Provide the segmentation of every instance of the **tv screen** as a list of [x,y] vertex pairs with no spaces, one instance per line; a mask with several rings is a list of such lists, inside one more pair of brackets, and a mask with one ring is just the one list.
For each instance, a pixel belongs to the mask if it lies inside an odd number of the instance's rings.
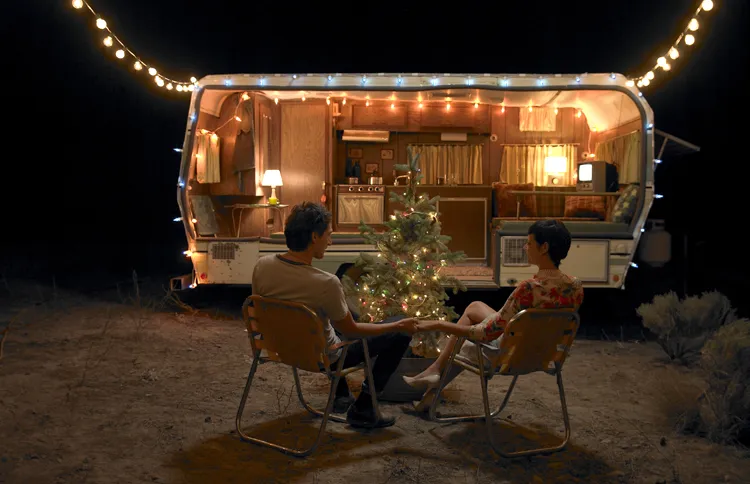
[[592,182],[592,163],[582,163],[584,164],[579,164],[578,169],[578,181],[583,182]]

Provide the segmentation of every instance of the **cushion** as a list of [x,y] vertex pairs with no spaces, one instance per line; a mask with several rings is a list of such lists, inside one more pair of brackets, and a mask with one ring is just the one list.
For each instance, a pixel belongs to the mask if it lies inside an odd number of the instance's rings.
[[613,208],[611,222],[616,223],[630,223],[634,215],[637,203],[638,191],[640,187],[636,184],[631,184],[621,194],[618,199]]
[[597,218],[603,221],[606,217],[607,209],[604,197],[590,196],[565,196],[565,208],[564,217],[584,217]]
[[[508,192],[513,191],[534,191],[534,183],[520,184],[510,184],[494,182],[492,188],[494,193],[495,209],[495,216],[502,217],[515,217],[517,209],[517,196]],[[536,200],[534,195],[524,195],[520,197],[520,216],[531,217],[536,217]]]

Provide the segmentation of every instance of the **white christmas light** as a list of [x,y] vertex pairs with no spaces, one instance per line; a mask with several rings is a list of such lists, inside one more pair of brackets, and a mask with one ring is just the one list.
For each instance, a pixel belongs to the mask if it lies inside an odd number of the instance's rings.
[[148,69],[148,71],[149,75],[154,76],[156,76],[157,72],[158,71],[154,68],[152,67]]
[[695,41],[695,37],[691,34],[687,34],[684,39],[687,46],[688,45],[693,45]]
[[702,10],[706,11],[710,11],[713,7],[714,5],[712,0],[704,0],[701,5]]
[[699,29],[699,24],[697,20],[698,19],[693,18],[689,23],[688,25],[688,29],[692,31],[695,31]]
[[120,49],[118,51],[117,49],[116,56],[117,58],[122,59],[125,57],[125,53],[124,50]]
[[667,63],[666,58],[662,56],[657,59],[657,65],[662,67]]
[[173,85],[172,83],[168,83],[166,87],[167,87],[168,90],[172,90],[174,86]]
[[679,51],[674,47],[672,47],[669,52],[669,55],[672,60],[677,59],[679,56]]
[[72,2],[72,6],[77,9],[81,9],[83,6],[83,1],[81,0],[73,0]]
[[100,18],[99,17],[96,21],[96,25],[99,29],[103,30],[107,28],[107,23],[104,19]]
[[111,36],[108,36],[103,39],[103,44],[108,47],[112,47],[113,43],[113,40]]
[[133,66],[135,70],[139,71],[142,70],[143,67],[141,63],[142,62],[136,61]]

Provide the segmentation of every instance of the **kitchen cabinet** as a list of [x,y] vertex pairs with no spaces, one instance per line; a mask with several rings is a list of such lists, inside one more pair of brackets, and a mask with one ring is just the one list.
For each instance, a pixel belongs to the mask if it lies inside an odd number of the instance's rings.
[[[439,196],[437,207],[441,224],[441,234],[450,236],[451,240],[447,245],[451,251],[465,251],[468,261],[487,261],[490,254],[489,227],[491,222],[492,200],[492,190],[490,186],[480,185],[448,186],[420,185],[417,191],[418,196],[426,192],[430,197]],[[390,192],[394,190],[405,191],[404,187],[390,186],[386,188],[387,212],[388,216],[398,209],[403,209],[403,205],[390,201]]]
[[384,129],[396,129],[405,128],[408,123],[408,107],[403,105],[397,105],[392,108],[389,106],[374,106],[356,105],[352,106],[352,128],[359,128]]
[[421,111],[420,124],[424,127],[445,127],[472,128],[475,126],[476,110],[472,105],[466,106],[456,105],[452,105],[450,111],[444,106],[427,105],[423,107]]

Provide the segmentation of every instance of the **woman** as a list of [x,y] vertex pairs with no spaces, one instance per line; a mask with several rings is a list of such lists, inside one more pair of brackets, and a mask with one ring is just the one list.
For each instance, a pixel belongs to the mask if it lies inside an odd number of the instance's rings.
[[526,247],[529,262],[538,267],[538,272],[531,278],[520,283],[510,296],[501,310],[497,312],[487,305],[478,301],[472,302],[466,309],[457,324],[445,321],[422,320],[418,323],[419,331],[441,331],[453,335],[442,350],[436,361],[421,373],[413,377],[403,376],[406,383],[416,388],[424,387],[428,390],[416,407],[420,411],[427,410],[433,401],[441,373],[451,355],[458,336],[472,340],[486,342],[496,340],[501,337],[508,322],[520,311],[529,308],[579,308],[583,300],[583,290],[580,281],[563,273],[559,269],[560,263],[568,254],[571,244],[570,233],[562,222],[555,220],[542,220],[534,223],[528,230],[528,239]]

